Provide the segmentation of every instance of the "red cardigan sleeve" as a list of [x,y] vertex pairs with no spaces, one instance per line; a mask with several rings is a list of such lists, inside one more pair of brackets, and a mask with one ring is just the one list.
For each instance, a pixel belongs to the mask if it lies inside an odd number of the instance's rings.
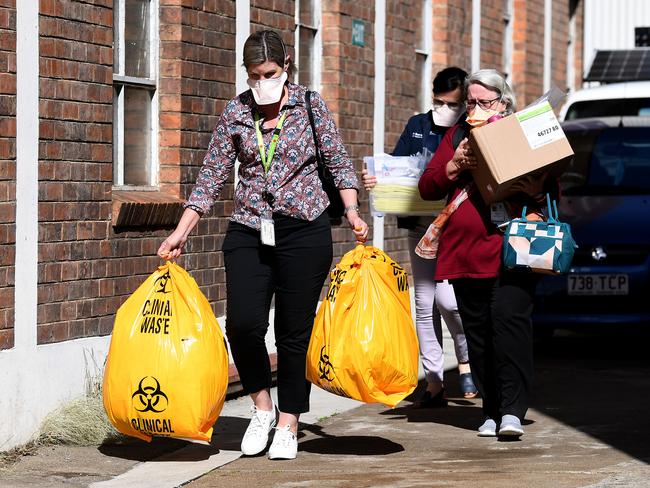
[[425,200],[438,200],[446,198],[456,182],[448,178],[446,172],[446,165],[452,158],[455,151],[453,144],[453,135],[459,126],[455,126],[448,130],[420,178],[418,183],[418,187],[421,197]]

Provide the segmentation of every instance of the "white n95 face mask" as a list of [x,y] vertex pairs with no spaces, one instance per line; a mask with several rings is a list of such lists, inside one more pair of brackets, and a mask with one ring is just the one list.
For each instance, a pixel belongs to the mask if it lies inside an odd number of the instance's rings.
[[254,80],[248,79],[246,84],[251,88],[255,102],[259,105],[267,105],[276,103],[281,100],[284,85],[288,78],[287,72],[285,70],[279,77],[259,80]]
[[443,127],[450,127],[454,125],[458,120],[462,114],[464,109],[461,108],[454,110],[448,107],[449,106],[445,104],[439,107],[432,107],[432,115],[433,121],[436,126]]

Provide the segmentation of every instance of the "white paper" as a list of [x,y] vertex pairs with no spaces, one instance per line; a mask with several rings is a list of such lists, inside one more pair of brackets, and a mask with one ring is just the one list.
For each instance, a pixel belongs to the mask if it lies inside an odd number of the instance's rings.
[[530,146],[534,150],[556,141],[566,138],[554,113],[552,108],[548,102],[543,102],[529,107],[515,114]]

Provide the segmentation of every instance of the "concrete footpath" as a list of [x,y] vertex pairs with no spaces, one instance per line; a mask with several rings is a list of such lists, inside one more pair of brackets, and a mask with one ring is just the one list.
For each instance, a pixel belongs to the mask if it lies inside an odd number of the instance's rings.
[[311,487],[434,487],[493,488],[548,487],[633,488],[650,487],[650,417],[645,399],[650,386],[650,364],[646,351],[649,334],[644,331],[625,331],[618,327],[616,336],[605,330],[588,334],[567,333],[537,347],[535,392],[525,424],[526,433],[519,441],[509,442],[477,437],[475,431],[482,419],[480,401],[468,401],[458,398],[456,373],[446,375],[451,400],[448,408],[423,410],[406,401],[393,410],[377,405],[366,405],[303,428],[296,461],[270,461],[264,456],[239,459],[189,484],[190,488]]
[[91,486],[98,488],[123,487],[172,487],[186,485],[192,488],[317,487],[544,487],[637,488],[650,486],[650,418],[645,401],[650,384],[650,363],[644,353],[649,334],[625,336],[567,334],[537,349],[535,391],[525,425],[526,433],[520,441],[509,442],[477,437],[474,431],[481,420],[480,400],[467,401],[459,398],[456,373],[452,370],[446,375],[450,405],[440,409],[416,409],[409,398],[393,410],[379,405],[363,405],[313,389],[311,413],[303,418],[298,457],[295,461],[269,461],[265,455],[249,458],[240,457],[239,442],[248,422],[249,399],[229,400],[216,426],[212,446],[190,445],[181,441],[159,440],[150,445],[135,441],[120,445],[83,448],[48,447],[0,472],[0,487],[52,487]]

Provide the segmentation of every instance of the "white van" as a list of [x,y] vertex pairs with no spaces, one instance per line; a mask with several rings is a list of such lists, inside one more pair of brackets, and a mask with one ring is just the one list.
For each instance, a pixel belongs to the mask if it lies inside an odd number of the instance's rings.
[[650,81],[636,81],[632,82],[613,83],[580,90],[570,94],[560,113],[560,121],[567,121],[586,118],[593,118],[613,116],[650,116]]

